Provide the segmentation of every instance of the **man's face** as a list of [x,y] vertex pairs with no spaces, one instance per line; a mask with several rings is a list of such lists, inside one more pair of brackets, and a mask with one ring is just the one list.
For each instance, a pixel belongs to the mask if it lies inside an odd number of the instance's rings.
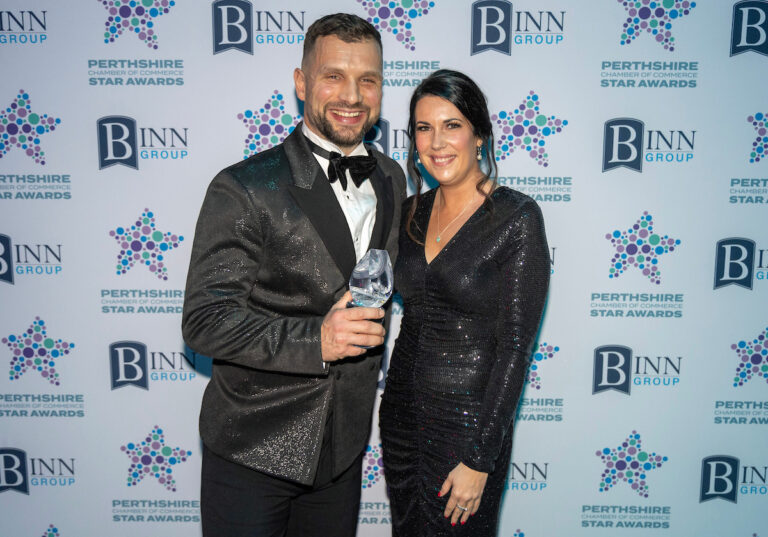
[[347,154],[361,142],[365,134],[377,121],[380,113],[382,90],[382,56],[378,45],[374,40],[346,43],[334,35],[319,37],[310,56],[305,59],[302,69],[295,69],[294,78],[297,95],[304,103],[304,121],[312,131],[335,144]]

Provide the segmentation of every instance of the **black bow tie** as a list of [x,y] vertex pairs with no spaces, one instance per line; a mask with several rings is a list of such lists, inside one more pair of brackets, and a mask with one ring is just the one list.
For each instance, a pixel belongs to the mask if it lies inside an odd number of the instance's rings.
[[376,159],[370,153],[366,156],[343,156],[337,152],[330,152],[322,148],[307,138],[308,143],[313,152],[329,161],[328,174],[329,183],[334,183],[337,179],[345,192],[347,188],[347,179],[345,171],[349,170],[354,183],[358,187],[368,178],[375,169],[377,165]]

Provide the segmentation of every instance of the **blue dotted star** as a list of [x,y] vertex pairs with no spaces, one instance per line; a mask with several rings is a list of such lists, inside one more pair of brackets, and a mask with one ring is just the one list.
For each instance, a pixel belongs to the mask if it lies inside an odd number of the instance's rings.
[[61,339],[55,339],[48,336],[45,321],[37,317],[23,334],[12,334],[2,339],[2,343],[7,345],[11,349],[12,355],[10,363],[9,377],[11,381],[18,380],[28,369],[37,370],[43,378],[55,385],[60,385],[60,376],[56,368],[57,360],[67,354],[75,347],[74,343],[66,342]]
[[435,1],[419,2],[396,0],[356,0],[364,8],[366,20],[381,32],[386,31],[394,35],[397,41],[401,43],[408,50],[415,51],[415,37],[413,33],[412,21],[419,17],[426,16],[435,6]]
[[18,147],[37,163],[43,165],[45,164],[45,154],[40,145],[40,136],[55,130],[62,120],[46,114],[40,114],[32,111],[30,98],[28,93],[21,89],[10,105],[0,112],[0,158],[4,157],[13,147]]
[[622,482],[627,483],[630,488],[641,496],[647,498],[649,488],[646,481],[646,476],[648,472],[661,467],[663,463],[668,461],[667,457],[642,449],[640,435],[637,431],[633,431],[619,446],[612,448],[607,447],[596,452],[597,456],[601,458],[604,464],[599,491],[606,492],[615,485]]
[[738,361],[733,386],[736,387],[742,386],[753,377],[764,378],[768,383],[768,326],[756,337],[750,341],[746,341],[742,340],[730,347],[737,353]]
[[605,235],[606,239],[610,240],[614,248],[614,253],[609,271],[609,278],[618,278],[624,271],[633,266],[642,271],[643,275],[649,278],[652,283],[661,284],[661,278],[658,263],[658,257],[664,254],[675,251],[676,247],[680,245],[680,240],[670,238],[668,235],[661,235],[654,232],[653,217],[646,210],[631,228],[623,230],[616,230]]
[[547,116],[541,112],[539,97],[532,89],[522,103],[511,112],[501,111],[490,118],[496,123],[499,134],[495,151],[495,157],[497,161],[506,159],[510,155],[517,150],[525,152],[539,164],[544,167],[549,166],[548,155],[545,147],[546,141],[549,137],[559,133],[568,125],[568,121],[559,119],[555,116]]
[[155,479],[168,490],[174,492],[176,491],[176,482],[173,476],[173,468],[177,465],[187,461],[193,452],[177,447],[171,448],[165,445],[165,438],[163,429],[155,425],[151,432],[142,440],[136,443],[130,442],[120,448],[127,455],[131,462],[128,470],[127,487],[135,486],[146,477]]
[[148,47],[154,49],[158,49],[154,19],[168,13],[171,8],[175,6],[175,0],[97,0],[110,13],[105,23],[104,42],[109,43],[113,42],[124,32],[135,34],[138,38],[146,43]]
[[141,216],[130,226],[120,227],[110,231],[109,235],[114,238],[121,248],[117,257],[116,273],[120,275],[124,274],[137,263],[144,265],[161,280],[168,280],[167,269],[165,265],[165,253],[177,247],[185,238],[169,232],[164,233],[157,230],[154,213],[146,208]]
[[643,32],[651,34],[656,42],[660,43],[666,50],[673,51],[675,38],[671,35],[672,21],[687,15],[696,7],[696,2],[687,0],[659,0],[648,2],[643,2],[635,0],[617,0],[623,5],[629,16],[623,25],[623,32],[621,36],[621,45],[628,45],[633,41]]

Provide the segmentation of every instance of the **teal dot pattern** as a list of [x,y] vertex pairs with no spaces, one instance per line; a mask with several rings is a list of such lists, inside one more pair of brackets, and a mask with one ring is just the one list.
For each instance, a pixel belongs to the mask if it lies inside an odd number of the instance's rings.
[[629,228],[622,230],[617,229],[605,235],[606,239],[610,241],[614,249],[614,253],[609,270],[609,279],[617,278],[627,270],[634,267],[641,271],[652,283],[659,285],[661,281],[661,273],[659,267],[659,257],[675,251],[682,241],[655,232],[653,218],[649,211],[644,211],[640,218]]
[[135,487],[145,478],[154,479],[167,490],[171,492],[176,492],[176,482],[173,476],[173,468],[189,459],[193,452],[178,447],[172,448],[166,445],[164,430],[156,424],[149,434],[139,442],[130,442],[120,447],[121,451],[127,455],[131,462],[126,483],[128,487]]
[[668,461],[668,457],[642,449],[640,432],[634,431],[619,445],[612,448],[607,447],[597,451],[596,455],[601,458],[604,465],[599,490],[601,492],[606,492],[616,485],[625,483],[640,496],[645,498],[649,497],[649,487],[647,483],[647,473],[660,467]]
[[56,130],[62,119],[46,114],[40,114],[32,111],[30,95],[21,88],[16,97],[9,106],[0,111],[0,160],[14,147],[21,150],[37,164],[46,165],[46,155],[40,145],[40,136]]
[[286,112],[285,99],[283,94],[278,90],[274,90],[273,94],[261,108],[252,110],[248,109],[236,116],[244,125],[248,131],[243,152],[243,159],[280,144],[295,128],[301,120],[301,115],[294,116]]
[[541,389],[541,378],[540,367],[543,361],[554,358],[556,353],[560,350],[559,346],[548,344],[550,343],[544,342],[539,344],[537,351],[532,354],[527,374],[526,381],[530,388],[538,390]]
[[1,342],[9,347],[12,354],[9,373],[9,381],[17,380],[28,370],[38,371],[42,377],[57,387],[61,384],[60,374],[57,369],[58,360],[69,353],[75,347],[74,343],[53,338],[48,336],[45,321],[38,316],[34,320],[28,329],[22,334],[13,334],[3,338]]
[[737,343],[731,345],[731,349],[735,351],[738,357],[738,363],[733,381],[733,387],[740,387],[753,378],[761,378],[768,382],[768,327],[766,327],[758,336],[749,341],[742,340]]

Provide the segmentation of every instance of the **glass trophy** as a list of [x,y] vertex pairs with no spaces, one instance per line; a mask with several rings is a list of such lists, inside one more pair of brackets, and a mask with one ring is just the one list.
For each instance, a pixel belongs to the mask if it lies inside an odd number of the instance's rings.
[[393,272],[390,258],[387,250],[370,249],[355,266],[349,281],[349,286],[352,296],[352,302],[347,306],[381,307],[386,303],[392,294],[393,288]]

